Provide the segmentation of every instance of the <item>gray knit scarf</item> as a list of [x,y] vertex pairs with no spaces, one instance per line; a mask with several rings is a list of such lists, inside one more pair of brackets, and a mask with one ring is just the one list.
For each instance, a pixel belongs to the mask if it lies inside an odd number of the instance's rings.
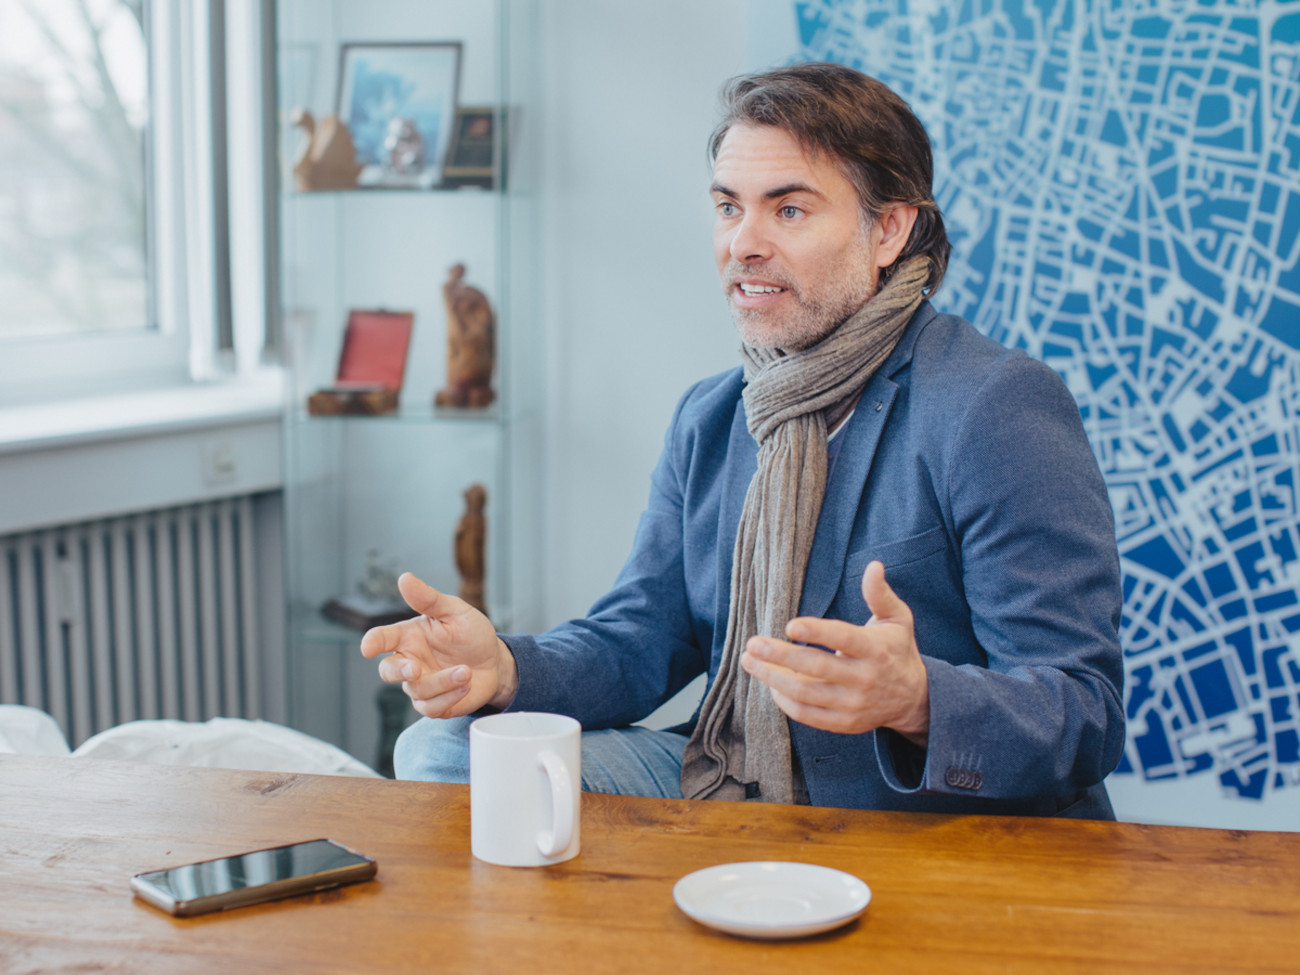
[[682,767],[682,793],[686,797],[790,803],[796,799],[789,725],[765,686],[755,682],[739,663],[746,641],[757,633],[784,638],[785,624],[797,614],[827,479],[827,431],[852,408],[870,378],[892,351],[922,300],[930,263],[916,256],[899,266],[884,287],[840,327],[813,347],[789,354],[743,345],[746,386],[742,394],[749,431],[759,445],[758,467],[747,489],[735,544],[725,645],[718,673],[703,702],[698,723],[686,747]]

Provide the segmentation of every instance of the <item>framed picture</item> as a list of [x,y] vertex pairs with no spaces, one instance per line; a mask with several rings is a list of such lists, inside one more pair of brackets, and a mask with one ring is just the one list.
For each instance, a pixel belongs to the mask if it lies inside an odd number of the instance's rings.
[[[506,172],[506,147],[507,117],[506,110],[489,107],[462,107],[457,110],[450,144],[443,171],[443,186],[479,186],[487,189],[504,188]],[[496,168],[499,164],[499,176]]]
[[[459,42],[412,42],[408,43],[347,43],[341,47],[337,115],[348,127],[356,148],[357,160],[366,167],[357,181],[359,185],[389,186],[393,185],[432,186],[441,180],[441,166],[451,140],[456,111],[462,46]],[[402,128],[405,165],[392,166],[390,133]],[[417,133],[421,144],[418,165],[408,164],[414,155],[409,151],[411,128]]]

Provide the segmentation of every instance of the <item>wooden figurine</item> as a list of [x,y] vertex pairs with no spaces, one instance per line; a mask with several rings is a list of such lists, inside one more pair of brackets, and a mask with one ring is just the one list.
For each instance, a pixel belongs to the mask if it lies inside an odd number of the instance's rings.
[[335,190],[354,188],[363,165],[356,160],[356,150],[348,129],[335,114],[326,116],[317,123],[311,113],[302,108],[294,110],[293,124],[304,129],[308,138],[294,164],[295,185],[299,191]]
[[490,384],[494,366],[495,326],[494,314],[486,296],[478,289],[463,283],[465,268],[461,263],[451,268],[443,292],[447,315],[447,385],[435,394],[435,404],[439,406],[484,407],[492,403],[495,396]]
[[455,534],[454,554],[457,569],[461,576],[460,598],[486,615],[487,613],[484,597],[486,526],[485,507],[487,492],[482,484],[473,484],[463,492],[467,507],[459,522]]

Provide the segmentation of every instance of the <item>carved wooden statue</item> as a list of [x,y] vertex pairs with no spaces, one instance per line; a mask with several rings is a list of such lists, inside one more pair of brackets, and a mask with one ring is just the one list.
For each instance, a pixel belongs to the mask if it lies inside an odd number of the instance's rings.
[[456,528],[454,551],[457,569],[461,576],[460,598],[487,615],[484,597],[486,526],[485,507],[487,493],[483,484],[473,484],[464,491],[466,509]]
[[363,165],[357,162],[355,147],[349,131],[337,116],[327,115],[318,124],[310,112],[300,108],[294,111],[293,124],[304,129],[308,138],[294,164],[295,185],[301,191],[349,189],[355,187]]
[[437,406],[484,407],[493,402],[495,395],[491,387],[491,379],[494,365],[495,329],[494,313],[483,291],[463,283],[466,268],[461,263],[451,268],[443,292],[447,315],[447,384],[434,397]]

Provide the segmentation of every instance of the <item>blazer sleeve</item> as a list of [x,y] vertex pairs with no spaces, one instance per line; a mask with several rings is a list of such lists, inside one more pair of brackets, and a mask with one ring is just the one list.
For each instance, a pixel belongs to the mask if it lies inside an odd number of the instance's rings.
[[538,710],[571,715],[587,729],[624,726],[644,718],[688,684],[708,663],[708,645],[699,641],[688,594],[683,525],[684,490],[691,450],[690,407],[699,385],[695,385],[679,401],[665,438],[665,446],[651,478],[649,501],[639,521],[630,555],[610,591],[594,604],[585,618],[568,621],[541,635],[502,635],[516,660],[520,687],[509,710]]
[[1119,561],[1108,494],[1072,396],[1056,374],[1041,362],[1019,355],[1005,358],[978,390],[954,424],[943,461],[952,531],[958,545],[962,583],[974,634],[987,664],[953,663],[942,647],[920,647],[928,673],[931,722],[927,750],[920,751],[889,730],[876,733],[876,749],[886,781],[894,790],[1012,799],[1071,795],[1096,785],[1117,765],[1124,745],[1123,672],[1118,632],[1122,602]]

